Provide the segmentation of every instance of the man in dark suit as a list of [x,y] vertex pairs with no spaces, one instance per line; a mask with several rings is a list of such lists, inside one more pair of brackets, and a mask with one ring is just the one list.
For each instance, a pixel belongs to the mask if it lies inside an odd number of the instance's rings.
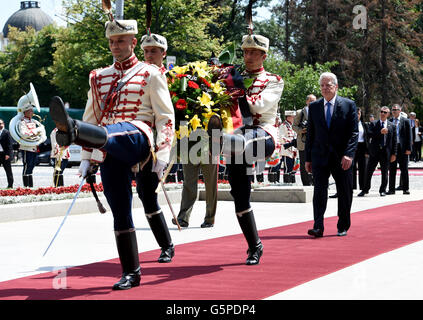
[[388,177],[389,163],[395,161],[397,148],[396,135],[396,128],[388,119],[390,112],[389,107],[383,106],[380,110],[380,120],[376,120],[370,123],[368,127],[367,135],[369,143],[369,155],[370,155],[368,163],[364,189],[357,195],[361,197],[368,193],[370,189],[371,179],[378,163],[380,163],[381,171],[381,184],[379,190],[380,196],[386,196],[386,189],[388,182]]
[[321,75],[319,80],[322,98],[310,104],[306,142],[306,170],[313,173],[314,181],[313,209],[314,213],[314,224],[313,229],[308,230],[308,234],[317,237],[322,237],[324,230],[323,220],[327,205],[329,177],[331,173],[335,181],[338,197],[338,222],[337,227],[339,236],[345,236],[351,224],[350,215],[353,191],[352,186],[352,165],[358,142],[358,121],[355,102],[337,95],[338,85],[337,77],[332,73],[325,72]]
[[6,173],[8,185],[7,188],[13,188],[13,184],[14,180],[11,165],[11,161],[13,158],[13,152],[12,139],[10,134],[8,130],[4,128],[5,126],[4,121],[0,118],[0,165],[3,165]]
[[408,163],[412,148],[412,138],[411,127],[409,119],[400,116],[401,110],[401,106],[395,103],[392,108],[392,113],[393,117],[389,120],[396,126],[397,140],[397,151],[396,160],[390,164],[389,175],[389,190],[387,194],[395,194],[395,185],[396,179],[397,165],[398,163],[401,173],[400,179],[402,183],[403,194],[410,194],[409,190],[409,186]]

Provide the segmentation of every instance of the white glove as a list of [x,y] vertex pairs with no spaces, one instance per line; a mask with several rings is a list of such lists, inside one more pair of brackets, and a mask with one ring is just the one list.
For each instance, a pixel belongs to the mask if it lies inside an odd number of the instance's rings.
[[90,160],[84,159],[85,160],[81,160],[80,165],[78,171],[79,175],[82,177],[86,178],[88,174],[88,173],[92,168],[92,166]]
[[157,159],[155,163],[153,163],[152,172],[156,172],[159,179],[161,179],[163,175],[165,167],[167,166],[167,163],[158,159]]

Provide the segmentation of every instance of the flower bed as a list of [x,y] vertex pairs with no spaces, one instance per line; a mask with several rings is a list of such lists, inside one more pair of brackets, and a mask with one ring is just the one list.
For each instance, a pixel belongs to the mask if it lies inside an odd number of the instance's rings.
[[[54,188],[56,187],[30,188],[23,188],[19,187],[15,189],[8,189],[0,190],[0,204],[8,204],[25,203],[43,201],[50,201],[72,199],[80,186],[78,185],[71,185],[73,186],[60,187]],[[84,184],[78,197],[83,198],[92,197],[92,193],[89,184]],[[182,190],[182,182],[176,183],[166,183],[165,186],[167,191],[178,190]],[[218,180],[218,189],[225,189],[229,188],[229,183],[225,180]],[[103,186],[101,182],[93,185],[100,196],[103,191]],[[133,192],[136,193],[136,182],[132,181]],[[204,182],[198,181],[200,190],[204,188]]]

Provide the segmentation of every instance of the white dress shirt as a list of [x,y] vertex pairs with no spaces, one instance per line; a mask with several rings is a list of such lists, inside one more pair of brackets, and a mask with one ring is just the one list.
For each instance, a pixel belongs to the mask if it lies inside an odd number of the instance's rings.
[[325,98],[324,101],[324,115],[326,119],[327,105],[327,103],[330,102],[331,104],[331,108],[330,113],[331,111],[331,116],[333,116],[334,108],[335,103],[337,95],[335,93],[335,96],[329,101],[328,102]]

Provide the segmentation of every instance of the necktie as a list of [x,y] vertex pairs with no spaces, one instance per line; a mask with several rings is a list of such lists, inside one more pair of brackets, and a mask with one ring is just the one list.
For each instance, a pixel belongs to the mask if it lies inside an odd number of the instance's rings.
[[398,125],[399,119],[395,119],[396,128],[397,136],[398,138],[399,134],[399,123]]
[[331,117],[331,103],[329,102],[327,102],[326,107],[327,105],[326,116],[326,120],[328,128],[330,127]]
[[[381,140],[381,147],[384,147],[385,145],[385,135],[382,135]],[[384,127],[384,122],[381,122],[381,126],[383,130]]]

